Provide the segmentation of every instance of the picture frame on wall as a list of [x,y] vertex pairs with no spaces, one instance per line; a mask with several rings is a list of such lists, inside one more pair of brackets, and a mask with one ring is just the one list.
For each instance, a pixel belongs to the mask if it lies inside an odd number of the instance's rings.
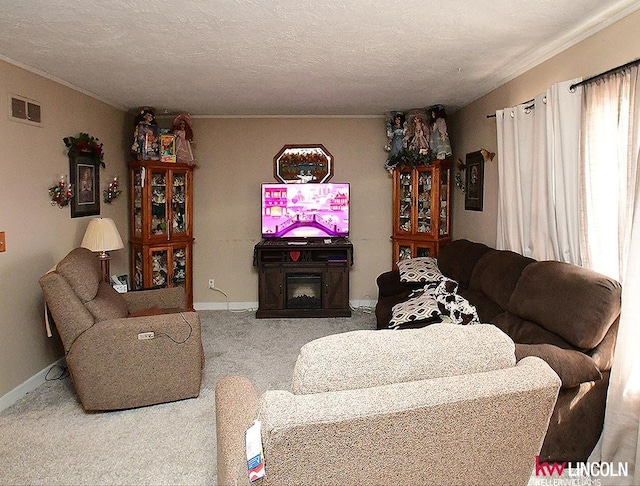
[[274,177],[277,181],[285,183],[322,183],[327,182],[333,177],[333,157],[323,145],[319,144],[313,145],[285,145],[274,158]]
[[466,179],[465,184],[466,188],[465,195],[465,210],[483,211],[483,205],[484,168],[484,158],[480,150],[466,155]]
[[74,194],[71,203],[71,218],[96,215],[100,215],[100,193],[99,162],[93,158],[80,155],[76,157],[70,157],[70,182],[72,185]]

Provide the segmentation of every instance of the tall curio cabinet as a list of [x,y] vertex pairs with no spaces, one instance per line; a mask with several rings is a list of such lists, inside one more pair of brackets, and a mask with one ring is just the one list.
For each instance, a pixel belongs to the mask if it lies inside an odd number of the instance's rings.
[[450,241],[450,205],[451,159],[445,160],[434,160],[428,165],[393,169],[393,264],[407,258],[431,256],[437,257],[439,249]]
[[193,236],[193,165],[152,161],[131,161],[130,166],[131,208],[130,218],[131,236],[131,277],[133,289],[181,286],[185,288],[188,306],[191,307],[193,302],[193,281],[192,260]]

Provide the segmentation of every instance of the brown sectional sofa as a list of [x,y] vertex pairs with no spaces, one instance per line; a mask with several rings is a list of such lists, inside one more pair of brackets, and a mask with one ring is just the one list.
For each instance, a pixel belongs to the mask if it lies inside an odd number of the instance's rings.
[[[528,356],[541,356],[561,377],[562,385],[541,452],[539,460],[580,462],[587,460],[601,433],[610,371],[616,338],[621,299],[621,285],[614,280],[585,268],[556,261],[536,261],[513,252],[493,249],[485,245],[465,240],[455,240],[440,250],[437,264],[444,275],[458,282],[458,292],[476,307],[481,322],[493,324],[511,337],[516,344],[515,353],[518,360]],[[388,327],[393,305],[408,299],[410,292],[424,284],[400,283],[399,271],[382,273],[377,280],[379,292],[376,314],[379,330]],[[428,321],[417,321],[406,327],[421,327],[432,323]]]

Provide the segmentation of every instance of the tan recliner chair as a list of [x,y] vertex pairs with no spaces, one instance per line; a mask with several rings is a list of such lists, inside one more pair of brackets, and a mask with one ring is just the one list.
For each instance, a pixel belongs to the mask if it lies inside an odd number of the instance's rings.
[[414,485],[425,484],[460,485],[465,484],[526,485],[533,471],[559,390],[560,380],[548,364],[536,357],[526,357],[516,364],[513,341],[493,325],[458,326],[451,324],[435,324],[421,329],[348,332],[319,339],[303,346],[295,366],[291,391],[266,391],[260,399],[249,381],[239,376],[224,377],[216,385],[217,479],[220,486],[248,483],[244,431],[260,419],[266,476],[255,484],[270,485]]
[[[76,248],[39,280],[51,316],[60,335],[66,355],[66,362],[84,410],[110,410],[132,408],[199,396],[204,360],[199,317],[196,312],[187,310],[185,292],[181,287],[138,291],[119,294],[108,284],[102,281],[99,261],[89,249]],[[140,339],[151,335],[142,333],[153,333],[153,339]]]

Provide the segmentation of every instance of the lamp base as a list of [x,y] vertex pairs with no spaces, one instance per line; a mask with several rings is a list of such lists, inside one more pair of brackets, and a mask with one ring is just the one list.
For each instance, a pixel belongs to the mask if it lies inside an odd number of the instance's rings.
[[110,283],[110,262],[111,258],[108,252],[104,251],[98,253],[98,258],[100,259],[102,274],[102,280],[107,283]]

